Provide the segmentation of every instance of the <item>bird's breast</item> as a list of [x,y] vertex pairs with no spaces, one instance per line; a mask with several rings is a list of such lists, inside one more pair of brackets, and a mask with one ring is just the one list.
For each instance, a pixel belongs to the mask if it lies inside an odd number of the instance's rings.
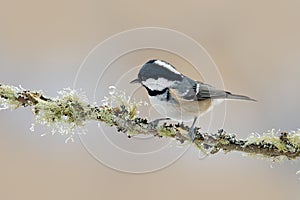
[[210,99],[198,101],[193,101],[181,100],[172,96],[171,97],[168,101],[165,99],[161,98],[157,96],[150,96],[149,99],[154,109],[164,117],[169,117],[176,120],[183,121],[189,121],[194,119],[194,117],[197,117],[209,111],[212,106],[212,100]]

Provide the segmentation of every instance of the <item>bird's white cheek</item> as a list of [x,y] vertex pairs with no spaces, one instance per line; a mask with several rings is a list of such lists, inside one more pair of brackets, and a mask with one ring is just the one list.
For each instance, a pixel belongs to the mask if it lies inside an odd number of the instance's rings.
[[142,84],[149,88],[151,90],[159,90],[159,91],[171,86],[174,84],[174,81],[170,81],[164,78],[160,78],[156,79],[148,78],[147,80],[143,81],[142,80]]

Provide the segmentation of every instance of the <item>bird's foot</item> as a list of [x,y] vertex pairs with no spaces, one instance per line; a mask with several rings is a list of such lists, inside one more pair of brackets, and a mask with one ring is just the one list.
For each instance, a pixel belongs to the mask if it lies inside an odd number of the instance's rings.
[[195,127],[191,127],[190,129],[189,127],[189,131],[188,134],[191,141],[194,142],[195,140]]
[[160,121],[172,120],[169,118],[160,118],[155,120],[154,120],[150,122],[149,123],[151,127],[156,128],[158,125]]

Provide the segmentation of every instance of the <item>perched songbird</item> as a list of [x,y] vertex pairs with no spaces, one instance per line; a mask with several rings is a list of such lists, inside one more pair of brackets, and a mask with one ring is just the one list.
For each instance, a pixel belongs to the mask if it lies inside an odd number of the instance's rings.
[[138,74],[138,78],[130,82],[133,83],[139,83],[146,88],[151,104],[154,105],[156,110],[161,114],[172,119],[186,121],[194,120],[189,132],[189,136],[193,141],[195,137],[194,132],[195,123],[198,117],[206,113],[212,109],[214,105],[221,103],[225,99],[246,100],[255,101],[255,100],[246,96],[234,94],[216,88],[210,85],[192,79],[182,74],[176,70],[174,66],[164,61],[155,59],[149,61],[142,66]]

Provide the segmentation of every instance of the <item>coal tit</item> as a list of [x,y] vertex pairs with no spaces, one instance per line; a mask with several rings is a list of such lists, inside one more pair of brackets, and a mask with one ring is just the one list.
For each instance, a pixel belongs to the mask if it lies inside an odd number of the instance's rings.
[[190,78],[177,71],[176,68],[169,63],[162,60],[153,59],[144,64],[141,68],[138,74],[138,78],[129,83],[139,83],[147,90],[150,102],[159,113],[174,120],[187,121],[193,120],[193,123],[190,129],[189,134],[191,140],[195,139],[194,129],[195,123],[198,117],[206,113],[212,109],[214,105],[221,103],[225,99],[245,100],[256,101],[248,96],[233,94],[230,92],[218,89],[210,85]]

